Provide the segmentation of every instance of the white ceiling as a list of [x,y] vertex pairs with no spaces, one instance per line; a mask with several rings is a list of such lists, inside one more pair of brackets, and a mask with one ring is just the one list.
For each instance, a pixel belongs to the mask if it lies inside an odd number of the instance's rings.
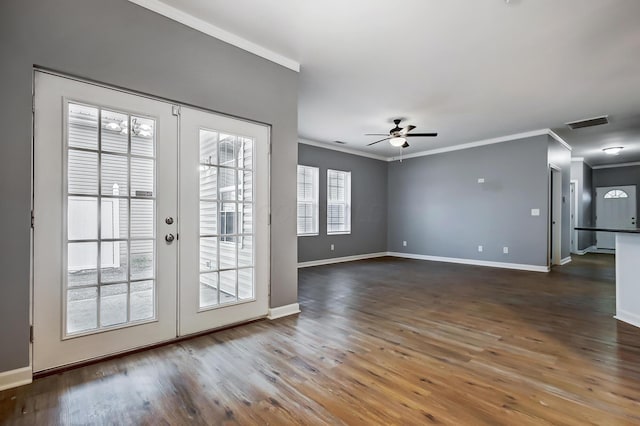
[[[573,156],[585,157],[592,164],[640,161],[640,0],[511,0],[508,4],[503,0],[328,0],[321,1],[283,0],[164,0],[171,6],[301,64],[299,95],[299,136],[303,138],[335,145],[334,140],[346,141],[345,147],[385,156],[396,156],[399,150],[386,143],[365,147],[376,138],[365,137],[363,133],[384,133],[392,127],[391,120],[399,116],[418,127],[415,131],[439,131],[438,138],[413,138],[407,154],[544,128],[552,128],[574,147]],[[612,123],[603,127],[573,131],[563,131],[563,123],[609,113]],[[618,157],[603,156],[600,149],[614,141],[627,147]]]

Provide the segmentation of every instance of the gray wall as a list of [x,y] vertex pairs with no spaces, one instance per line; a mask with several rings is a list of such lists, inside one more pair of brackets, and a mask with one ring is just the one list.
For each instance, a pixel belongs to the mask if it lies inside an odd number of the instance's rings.
[[[543,266],[547,265],[548,199],[548,174],[549,141],[546,135],[429,156],[413,158],[389,163],[388,176],[388,246],[390,251],[417,254]],[[540,216],[531,216],[531,208],[540,208]],[[509,246],[510,254],[503,254],[503,246]],[[478,245],[483,245],[484,252],[477,252]],[[478,178],[485,178],[485,184],[477,183]],[[407,247],[402,246],[403,239],[407,241]],[[567,180],[570,173],[567,165]]]
[[[640,196],[640,170],[640,166],[627,166],[625,167],[621,167],[598,169],[593,169],[593,192],[595,195],[595,189],[598,187],[619,186],[626,185],[636,185],[636,201]],[[636,218],[640,217],[640,203],[638,203]],[[592,209],[595,213],[595,202]]]
[[561,255],[562,259],[569,257],[571,253],[571,229],[572,227],[570,217],[570,204],[571,156],[571,151],[552,137],[548,136],[548,162],[560,168],[562,177],[562,200],[561,235]]
[[0,189],[0,220],[3,225],[3,251],[0,259],[0,372],[27,366],[29,362],[29,298],[31,142],[31,109],[32,67],[36,65],[271,124],[272,128],[272,234],[271,307],[297,302],[297,244],[295,224],[297,146],[297,73],[219,41],[123,0],[100,1],[96,0],[3,0],[0,12],[0,56],[2,60],[0,86],[3,99],[0,126],[3,130]]
[[[387,251],[387,162],[308,145],[300,144],[298,148],[298,164],[319,167],[319,235],[298,237],[298,260],[301,262],[338,257],[381,252]],[[351,171],[352,203],[351,235],[327,235],[326,230],[326,177],[328,168],[347,171]],[[335,245],[335,251],[330,250],[331,243]]]
[[[580,226],[594,226],[593,213],[593,207],[592,203],[593,195],[592,172],[591,167],[582,161],[572,161],[571,166],[571,180],[577,180],[576,190],[578,197],[578,205],[575,207],[578,214],[578,221]],[[595,244],[595,233],[588,231],[579,231],[577,249],[583,250]]]

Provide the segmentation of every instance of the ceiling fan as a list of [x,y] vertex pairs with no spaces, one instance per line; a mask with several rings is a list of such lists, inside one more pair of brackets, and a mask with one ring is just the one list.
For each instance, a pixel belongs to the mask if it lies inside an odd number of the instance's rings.
[[364,136],[386,136],[386,137],[368,144],[367,147],[389,139],[391,146],[405,148],[409,147],[407,140],[408,137],[435,137],[439,134],[433,132],[431,133],[410,133],[417,126],[409,125],[402,129],[399,125],[403,119],[394,119],[395,127],[389,130],[389,134],[367,134]]

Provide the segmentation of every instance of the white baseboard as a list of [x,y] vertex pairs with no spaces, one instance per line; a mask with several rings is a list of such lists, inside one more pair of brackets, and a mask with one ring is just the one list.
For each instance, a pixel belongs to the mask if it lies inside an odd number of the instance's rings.
[[615,249],[608,249],[598,248],[594,246],[593,250],[589,252],[592,252],[590,253],[605,254],[615,254]]
[[571,262],[572,260],[571,256],[561,259],[560,266],[565,265]]
[[346,262],[375,258],[387,256],[389,254],[386,252],[381,252],[377,253],[370,253],[366,254],[349,256],[333,258],[323,259],[312,261],[302,262],[298,263],[298,268],[303,268],[317,266],[339,263]]
[[301,311],[298,303],[294,303],[292,304],[286,305],[274,308],[270,308],[267,317],[270,320],[272,320],[300,313]]
[[28,384],[32,382],[32,366],[16,369],[4,372],[0,372],[0,391]]
[[549,266],[544,266],[523,264],[507,263],[491,261],[487,261],[472,259],[453,258],[436,256],[414,254],[395,252],[388,252],[387,255],[397,257],[421,260],[462,264],[509,269],[538,272],[549,272]]
[[595,252],[597,249],[595,245],[594,246],[590,246],[584,249],[575,251],[575,254],[580,255],[586,255],[584,254]]
[[614,318],[620,321],[627,323],[636,327],[640,327],[640,315],[633,314],[622,310],[618,310]]

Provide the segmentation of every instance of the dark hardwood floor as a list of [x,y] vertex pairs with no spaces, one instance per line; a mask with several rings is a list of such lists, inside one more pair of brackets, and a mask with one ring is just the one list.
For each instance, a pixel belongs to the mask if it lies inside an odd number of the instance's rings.
[[388,258],[303,269],[299,271],[302,315],[271,321],[262,321],[39,379],[32,384],[0,393],[0,422],[4,424],[148,424],[152,425],[231,424],[341,424],[362,425],[391,424],[518,425],[535,424],[598,425],[640,424],[640,329],[613,320],[615,301],[613,256],[588,254],[547,274]]

